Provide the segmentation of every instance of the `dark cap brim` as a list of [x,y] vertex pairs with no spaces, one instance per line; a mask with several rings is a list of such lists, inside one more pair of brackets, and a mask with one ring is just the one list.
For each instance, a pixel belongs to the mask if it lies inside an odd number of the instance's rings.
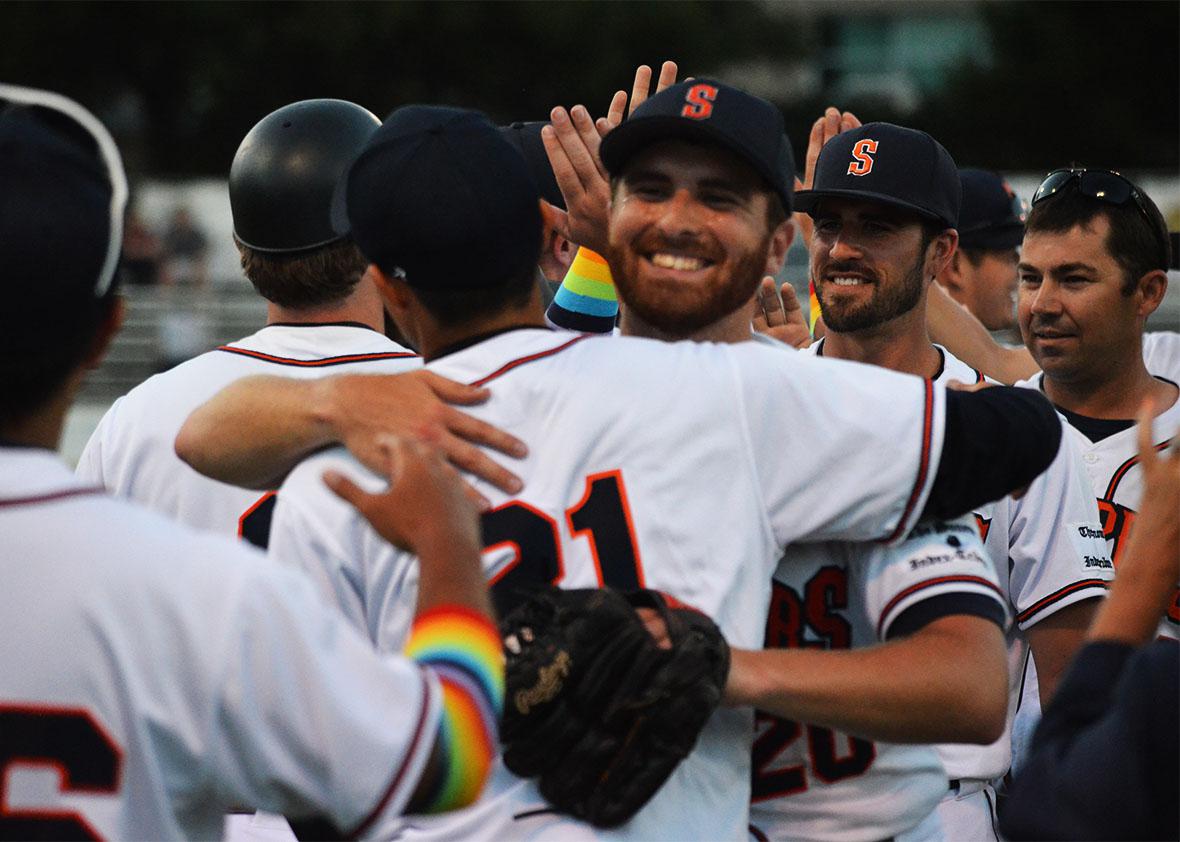
[[827,190],[810,190],[796,191],[794,195],[794,205],[796,211],[811,213],[819,202],[825,198],[839,198],[875,202],[911,211],[922,217],[942,224],[949,228],[954,228],[957,220],[948,220],[921,207],[889,195],[870,191],[835,189]]
[[714,128],[708,121],[697,121],[670,115],[654,115],[625,121],[604,138],[600,147],[600,156],[610,176],[620,176],[631,158],[651,144],[666,140],[678,139],[711,142],[732,152],[745,162],[766,181],[768,187],[780,197],[787,212],[792,211],[792,198],[791,185],[778,185],[779,175],[769,170],[756,153],[727,134]]

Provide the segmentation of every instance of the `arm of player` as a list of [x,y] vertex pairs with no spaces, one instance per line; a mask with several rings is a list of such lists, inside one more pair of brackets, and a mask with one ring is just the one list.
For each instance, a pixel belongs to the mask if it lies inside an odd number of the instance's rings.
[[909,636],[867,648],[838,651],[811,649],[731,650],[731,669],[724,700],[730,705],[749,705],[781,717],[830,727],[869,739],[898,743],[968,742],[989,744],[1003,733],[1007,705],[1007,671],[1003,632],[993,621],[976,616],[949,614],[931,622]]
[[484,479],[511,495],[521,490],[520,479],[480,451],[479,444],[513,457],[522,457],[528,450],[518,439],[462,412],[449,404],[472,405],[486,401],[489,391],[456,383],[428,371],[391,375],[351,375],[305,380],[266,376],[248,377],[234,382],[192,413],[181,429],[174,446],[179,457],[201,473],[227,483],[261,489],[274,488],[301,458],[332,443],[342,442],[365,464],[379,473],[385,467],[377,440],[388,433],[408,435],[437,444],[453,465]]
[[940,284],[929,285],[927,304],[927,326],[932,339],[945,347],[955,356],[997,381],[1008,384],[1032,377],[1039,369],[1028,350],[1022,346],[1008,348],[999,344],[973,314],[952,298]]
[[430,758],[405,812],[431,813],[457,809],[477,799],[489,772],[497,741],[496,724],[503,701],[503,661],[499,638],[480,561],[481,538],[475,507],[465,494],[458,474],[425,446],[405,439],[384,439],[380,444],[390,482],[387,490],[369,494],[339,472],[326,472],[324,480],[333,491],[354,506],[385,540],[418,557],[419,576],[416,614],[405,653],[431,673],[441,688],[442,710]]
[[1042,710],[1047,706],[1074,655],[1083,644],[1087,630],[1096,614],[1099,604],[1099,598],[1092,598],[1064,607],[1025,630],[1036,669],[1039,697]]

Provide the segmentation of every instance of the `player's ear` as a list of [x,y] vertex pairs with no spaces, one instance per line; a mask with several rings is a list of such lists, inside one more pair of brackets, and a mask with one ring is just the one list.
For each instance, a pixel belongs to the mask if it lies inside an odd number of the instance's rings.
[[795,235],[795,228],[789,219],[778,225],[771,234],[766,264],[764,268],[764,275],[778,275],[785,263],[787,253]]
[[957,251],[958,243],[958,231],[949,227],[933,238],[927,249],[926,260],[926,278],[936,278],[943,273],[952,260]]
[[367,267],[362,279],[373,284],[384,302],[386,309],[393,313],[405,310],[407,291],[403,280],[391,277],[385,273],[375,264],[371,263]]
[[936,276],[936,280],[950,292],[959,292],[964,288],[962,264],[965,258],[960,248],[956,248],[943,270]]
[[1165,297],[1168,285],[1167,272],[1157,269],[1147,273],[1139,279],[1136,288],[1136,292],[1140,298],[1138,310],[1138,315],[1144,318],[1155,312]]

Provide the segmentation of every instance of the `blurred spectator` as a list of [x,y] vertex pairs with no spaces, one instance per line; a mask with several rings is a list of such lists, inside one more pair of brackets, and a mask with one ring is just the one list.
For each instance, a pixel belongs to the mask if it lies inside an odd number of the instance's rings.
[[174,211],[170,224],[164,235],[165,268],[164,283],[184,285],[203,286],[207,279],[207,261],[208,241],[206,236],[195,223],[188,209],[179,205]]
[[212,346],[209,318],[202,312],[201,301],[208,281],[207,264],[208,239],[196,224],[188,208],[178,205],[163,237],[164,257],[162,283],[172,288],[169,301],[159,324],[157,371],[166,370],[206,351]]
[[159,281],[161,265],[162,247],[160,240],[142,219],[136,210],[131,210],[128,215],[125,225],[120,270],[122,274],[121,281],[122,285],[153,286]]

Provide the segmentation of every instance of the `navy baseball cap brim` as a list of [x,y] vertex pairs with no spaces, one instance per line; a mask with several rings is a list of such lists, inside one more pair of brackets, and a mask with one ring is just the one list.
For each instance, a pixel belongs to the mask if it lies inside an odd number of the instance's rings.
[[[621,176],[629,161],[646,147],[661,141],[677,139],[715,144],[731,152],[753,169],[779,197],[787,213],[792,211],[794,172],[793,155],[784,132],[781,114],[772,103],[737,89],[712,80],[695,79],[671,86],[648,99],[627,119],[603,138],[599,153],[602,161],[610,176]],[[693,90],[704,86],[713,91],[706,114],[687,117],[684,110],[694,108]]]
[[959,246],[964,248],[999,251],[1012,249],[1022,245],[1025,229],[1023,224],[1019,223],[993,227],[965,234],[960,232]]
[[910,211],[924,218],[937,222],[945,222],[946,220],[918,205],[887,194],[872,191],[833,189],[826,190],[804,190],[795,192],[795,210],[810,213],[814,212],[820,201],[826,198],[847,199],[872,202],[891,206]]

